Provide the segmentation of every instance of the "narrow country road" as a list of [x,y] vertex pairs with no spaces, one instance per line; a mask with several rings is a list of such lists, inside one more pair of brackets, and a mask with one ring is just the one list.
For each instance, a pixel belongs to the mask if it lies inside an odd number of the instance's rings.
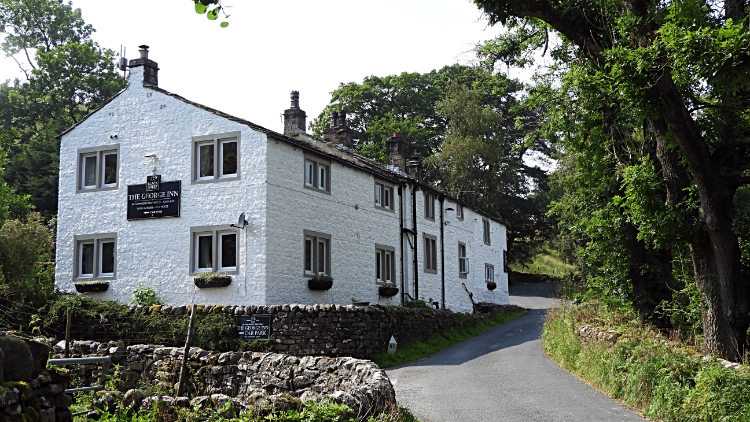
[[481,335],[446,349],[428,358],[386,370],[395,388],[399,404],[407,408],[423,422],[546,421],[642,421],[646,420],[561,369],[543,354],[540,337],[542,320],[547,309],[555,304],[553,284],[541,283],[510,287],[510,303],[531,309],[528,313],[508,323],[492,329]]

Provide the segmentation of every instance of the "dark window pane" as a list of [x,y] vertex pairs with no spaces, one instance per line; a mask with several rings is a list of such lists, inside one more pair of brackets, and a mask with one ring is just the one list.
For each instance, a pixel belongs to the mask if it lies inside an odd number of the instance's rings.
[[376,279],[380,280],[381,278],[381,254],[380,252],[376,252]]
[[82,178],[82,185],[85,187],[96,187],[96,156],[88,156],[84,158],[83,168],[84,167]]
[[312,264],[313,262],[313,242],[312,238],[305,238],[305,272],[313,272]]
[[212,260],[212,236],[198,236],[198,269],[213,269]]
[[236,234],[225,234],[221,236],[221,267],[225,268],[232,267],[236,267],[237,258],[236,253]]
[[115,253],[115,249],[114,247],[115,243],[111,241],[101,242],[101,274],[110,274],[114,273]]
[[328,274],[326,266],[326,245],[325,241],[320,240],[318,243],[318,266],[317,271],[324,274]]
[[199,145],[199,177],[210,177],[214,175],[214,147],[211,143],[206,145]]
[[238,164],[237,155],[237,142],[223,142],[222,145],[222,175],[230,175],[237,174],[237,168]]
[[117,183],[117,154],[104,154],[104,169],[103,171],[104,175],[104,184],[113,184]]
[[93,275],[94,265],[94,243],[87,243],[82,245],[81,250],[81,264],[80,275]]

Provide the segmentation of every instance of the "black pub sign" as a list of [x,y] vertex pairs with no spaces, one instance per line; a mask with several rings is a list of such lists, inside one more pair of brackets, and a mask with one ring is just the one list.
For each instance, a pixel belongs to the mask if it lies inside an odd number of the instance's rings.
[[268,339],[271,334],[271,329],[272,315],[254,314],[256,315],[243,315],[235,316],[235,320],[239,336],[244,340]]
[[159,179],[154,180],[149,176],[148,184],[128,185],[127,204],[127,219],[130,220],[180,216],[181,192],[181,181],[160,182]]

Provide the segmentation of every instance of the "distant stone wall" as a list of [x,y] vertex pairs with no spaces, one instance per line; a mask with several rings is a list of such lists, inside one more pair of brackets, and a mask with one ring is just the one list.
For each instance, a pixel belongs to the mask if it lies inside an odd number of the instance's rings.
[[44,344],[0,332],[0,421],[69,422],[72,418],[69,407],[72,403],[72,397],[64,392],[71,376],[64,370],[45,370],[50,348]]

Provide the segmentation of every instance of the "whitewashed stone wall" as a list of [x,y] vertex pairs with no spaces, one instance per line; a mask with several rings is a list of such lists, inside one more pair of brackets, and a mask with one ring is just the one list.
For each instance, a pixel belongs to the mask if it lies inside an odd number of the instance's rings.
[[[266,135],[154,90],[141,86],[143,66],[131,69],[131,82],[128,88],[117,97],[64,136],[61,140],[57,250],[56,285],[64,291],[74,291],[74,235],[117,232],[116,279],[111,281],[108,291],[91,295],[128,303],[138,283],[153,287],[166,304],[184,304],[188,303],[221,304],[259,303],[265,302],[265,273],[266,167],[265,163]],[[190,227],[233,224],[244,211],[250,224],[240,235],[239,273],[230,287],[219,289],[197,289],[190,274]],[[192,136],[241,131],[241,180],[191,185]],[[158,157],[156,172],[162,175],[162,181],[182,180],[181,217],[130,221],[126,219],[127,185],[145,183],[146,176],[151,173],[151,160],[143,156],[154,152]],[[119,143],[119,188],[115,190],[76,193],[77,149]],[[117,140],[109,139],[113,134],[117,135]]]

